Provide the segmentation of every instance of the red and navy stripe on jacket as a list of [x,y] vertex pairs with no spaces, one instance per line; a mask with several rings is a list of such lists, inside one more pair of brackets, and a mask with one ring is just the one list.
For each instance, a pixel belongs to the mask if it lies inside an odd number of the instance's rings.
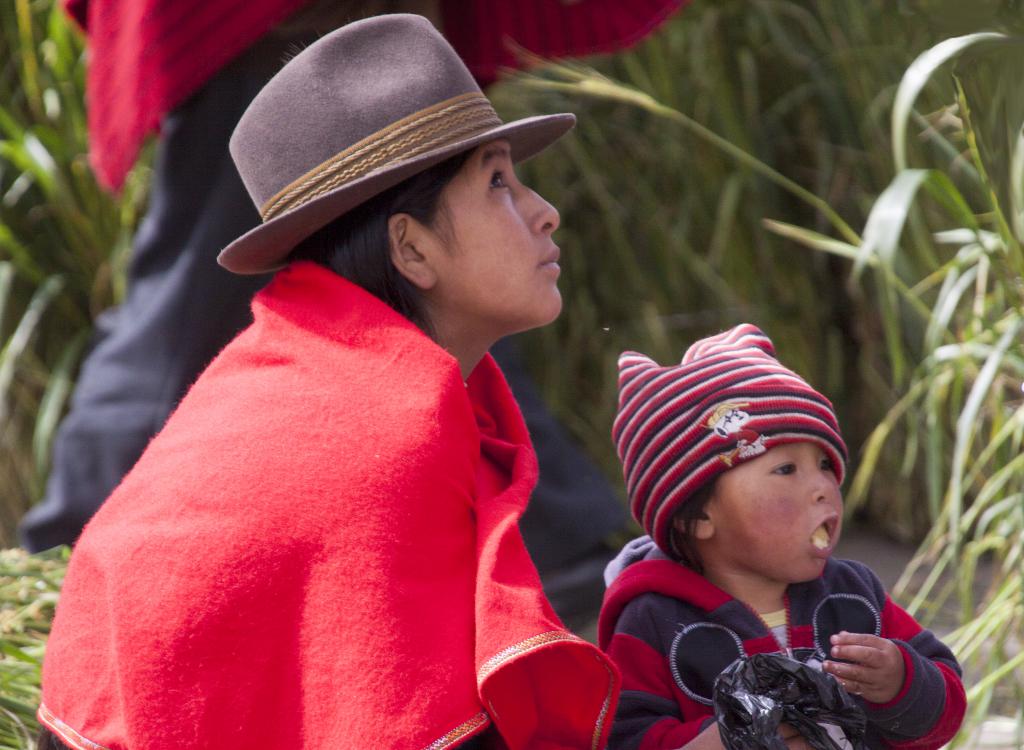
[[[683,747],[714,721],[711,697],[715,677],[738,657],[779,651],[779,645],[758,614],[684,566],[667,559],[641,561],[626,568],[607,591],[599,625],[599,642],[620,669],[623,679],[621,696],[609,746],[610,750],[648,750]],[[959,665],[949,648],[890,599],[873,573],[861,563],[832,559],[819,579],[790,586],[787,592],[788,635],[793,657],[806,663],[825,660],[831,635],[841,630],[874,634],[893,640],[902,652],[907,673],[902,691],[887,704],[863,703],[868,720],[867,747],[877,748],[937,748],[948,742],[959,728],[966,706]]]

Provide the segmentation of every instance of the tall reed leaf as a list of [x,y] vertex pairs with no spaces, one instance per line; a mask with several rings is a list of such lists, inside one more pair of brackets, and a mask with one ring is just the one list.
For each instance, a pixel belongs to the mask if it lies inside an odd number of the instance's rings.
[[54,275],[35,291],[29,304],[13,332],[0,349],[0,426],[5,424],[9,414],[9,403],[6,398],[10,388],[18,361],[28,347],[32,337],[37,331],[44,313],[63,286],[63,279]]
[[955,544],[960,538],[958,525],[963,509],[963,475],[973,441],[979,425],[979,414],[986,402],[990,402],[989,392],[996,377],[1003,359],[1012,343],[1021,346],[1020,332],[1024,324],[1024,319],[1015,316],[1010,321],[991,354],[986,360],[971,388],[969,395],[956,421],[954,451],[951,468],[951,475],[949,495],[949,522],[951,530],[950,540]]
[[980,32],[945,40],[926,51],[916,58],[904,75],[897,90],[892,112],[891,125],[892,152],[897,172],[907,168],[906,132],[914,103],[922,90],[940,67],[973,45],[989,41],[1004,40],[1008,38],[1005,34],[990,32]]

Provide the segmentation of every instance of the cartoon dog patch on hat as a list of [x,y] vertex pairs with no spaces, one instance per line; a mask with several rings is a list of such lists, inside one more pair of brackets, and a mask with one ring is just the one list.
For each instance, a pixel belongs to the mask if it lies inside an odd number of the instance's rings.
[[730,468],[736,460],[748,458],[764,453],[767,449],[764,443],[764,436],[744,426],[751,420],[750,414],[742,410],[750,404],[746,403],[725,402],[717,406],[711,414],[706,423],[706,427],[723,439],[735,438],[736,442],[732,450],[723,453],[718,457]]

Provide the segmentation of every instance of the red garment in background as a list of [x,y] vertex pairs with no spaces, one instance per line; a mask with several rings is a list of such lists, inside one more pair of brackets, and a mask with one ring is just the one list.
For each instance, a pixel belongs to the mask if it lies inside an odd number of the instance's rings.
[[[156,129],[162,116],[178,106],[221,68],[308,1],[299,0],[64,0],[66,9],[89,33],[90,55],[87,86],[91,162],[102,185],[118,190],[136,158],[144,138]],[[491,82],[502,67],[515,65],[517,60],[504,41],[508,39],[543,57],[559,57],[613,51],[640,40],[688,0],[577,0],[440,0],[444,32],[480,82]]]
[[487,355],[464,384],[457,362],[410,322],[358,287],[313,263],[296,263],[278,274],[253,303],[255,323],[227,346],[198,380],[143,456],[86,527],[71,558],[44,661],[40,720],[78,750],[176,750],[180,748],[450,748],[493,725],[509,750],[561,750],[604,747],[618,693],[618,674],[596,647],[565,631],[545,598],[517,526],[537,477],[536,459],[517,406],[495,362]]
[[477,79],[484,84],[493,82],[502,68],[518,68],[519,62],[509,42],[548,59],[614,52],[636,43],[655,29],[689,0],[470,0],[441,0],[443,32]]

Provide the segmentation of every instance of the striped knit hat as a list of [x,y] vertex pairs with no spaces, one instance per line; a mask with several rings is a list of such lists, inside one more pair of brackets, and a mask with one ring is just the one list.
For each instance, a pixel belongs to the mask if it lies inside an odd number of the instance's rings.
[[679,557],[671,542],[672,520],[678,510],[696,491],[725,471],[780,444],[808,441],[818,444],[830,458],[838,482],[843,482],[847,452],[831,403],[795,373],[778,363],[771,340],[754,325],[742,324],[726,332],[698,341],[688,349],[679,365],[663,367],[637,352],[624,352],[619,359],[619,406],[611,435],[622,463],[632,514],[664,552]]

